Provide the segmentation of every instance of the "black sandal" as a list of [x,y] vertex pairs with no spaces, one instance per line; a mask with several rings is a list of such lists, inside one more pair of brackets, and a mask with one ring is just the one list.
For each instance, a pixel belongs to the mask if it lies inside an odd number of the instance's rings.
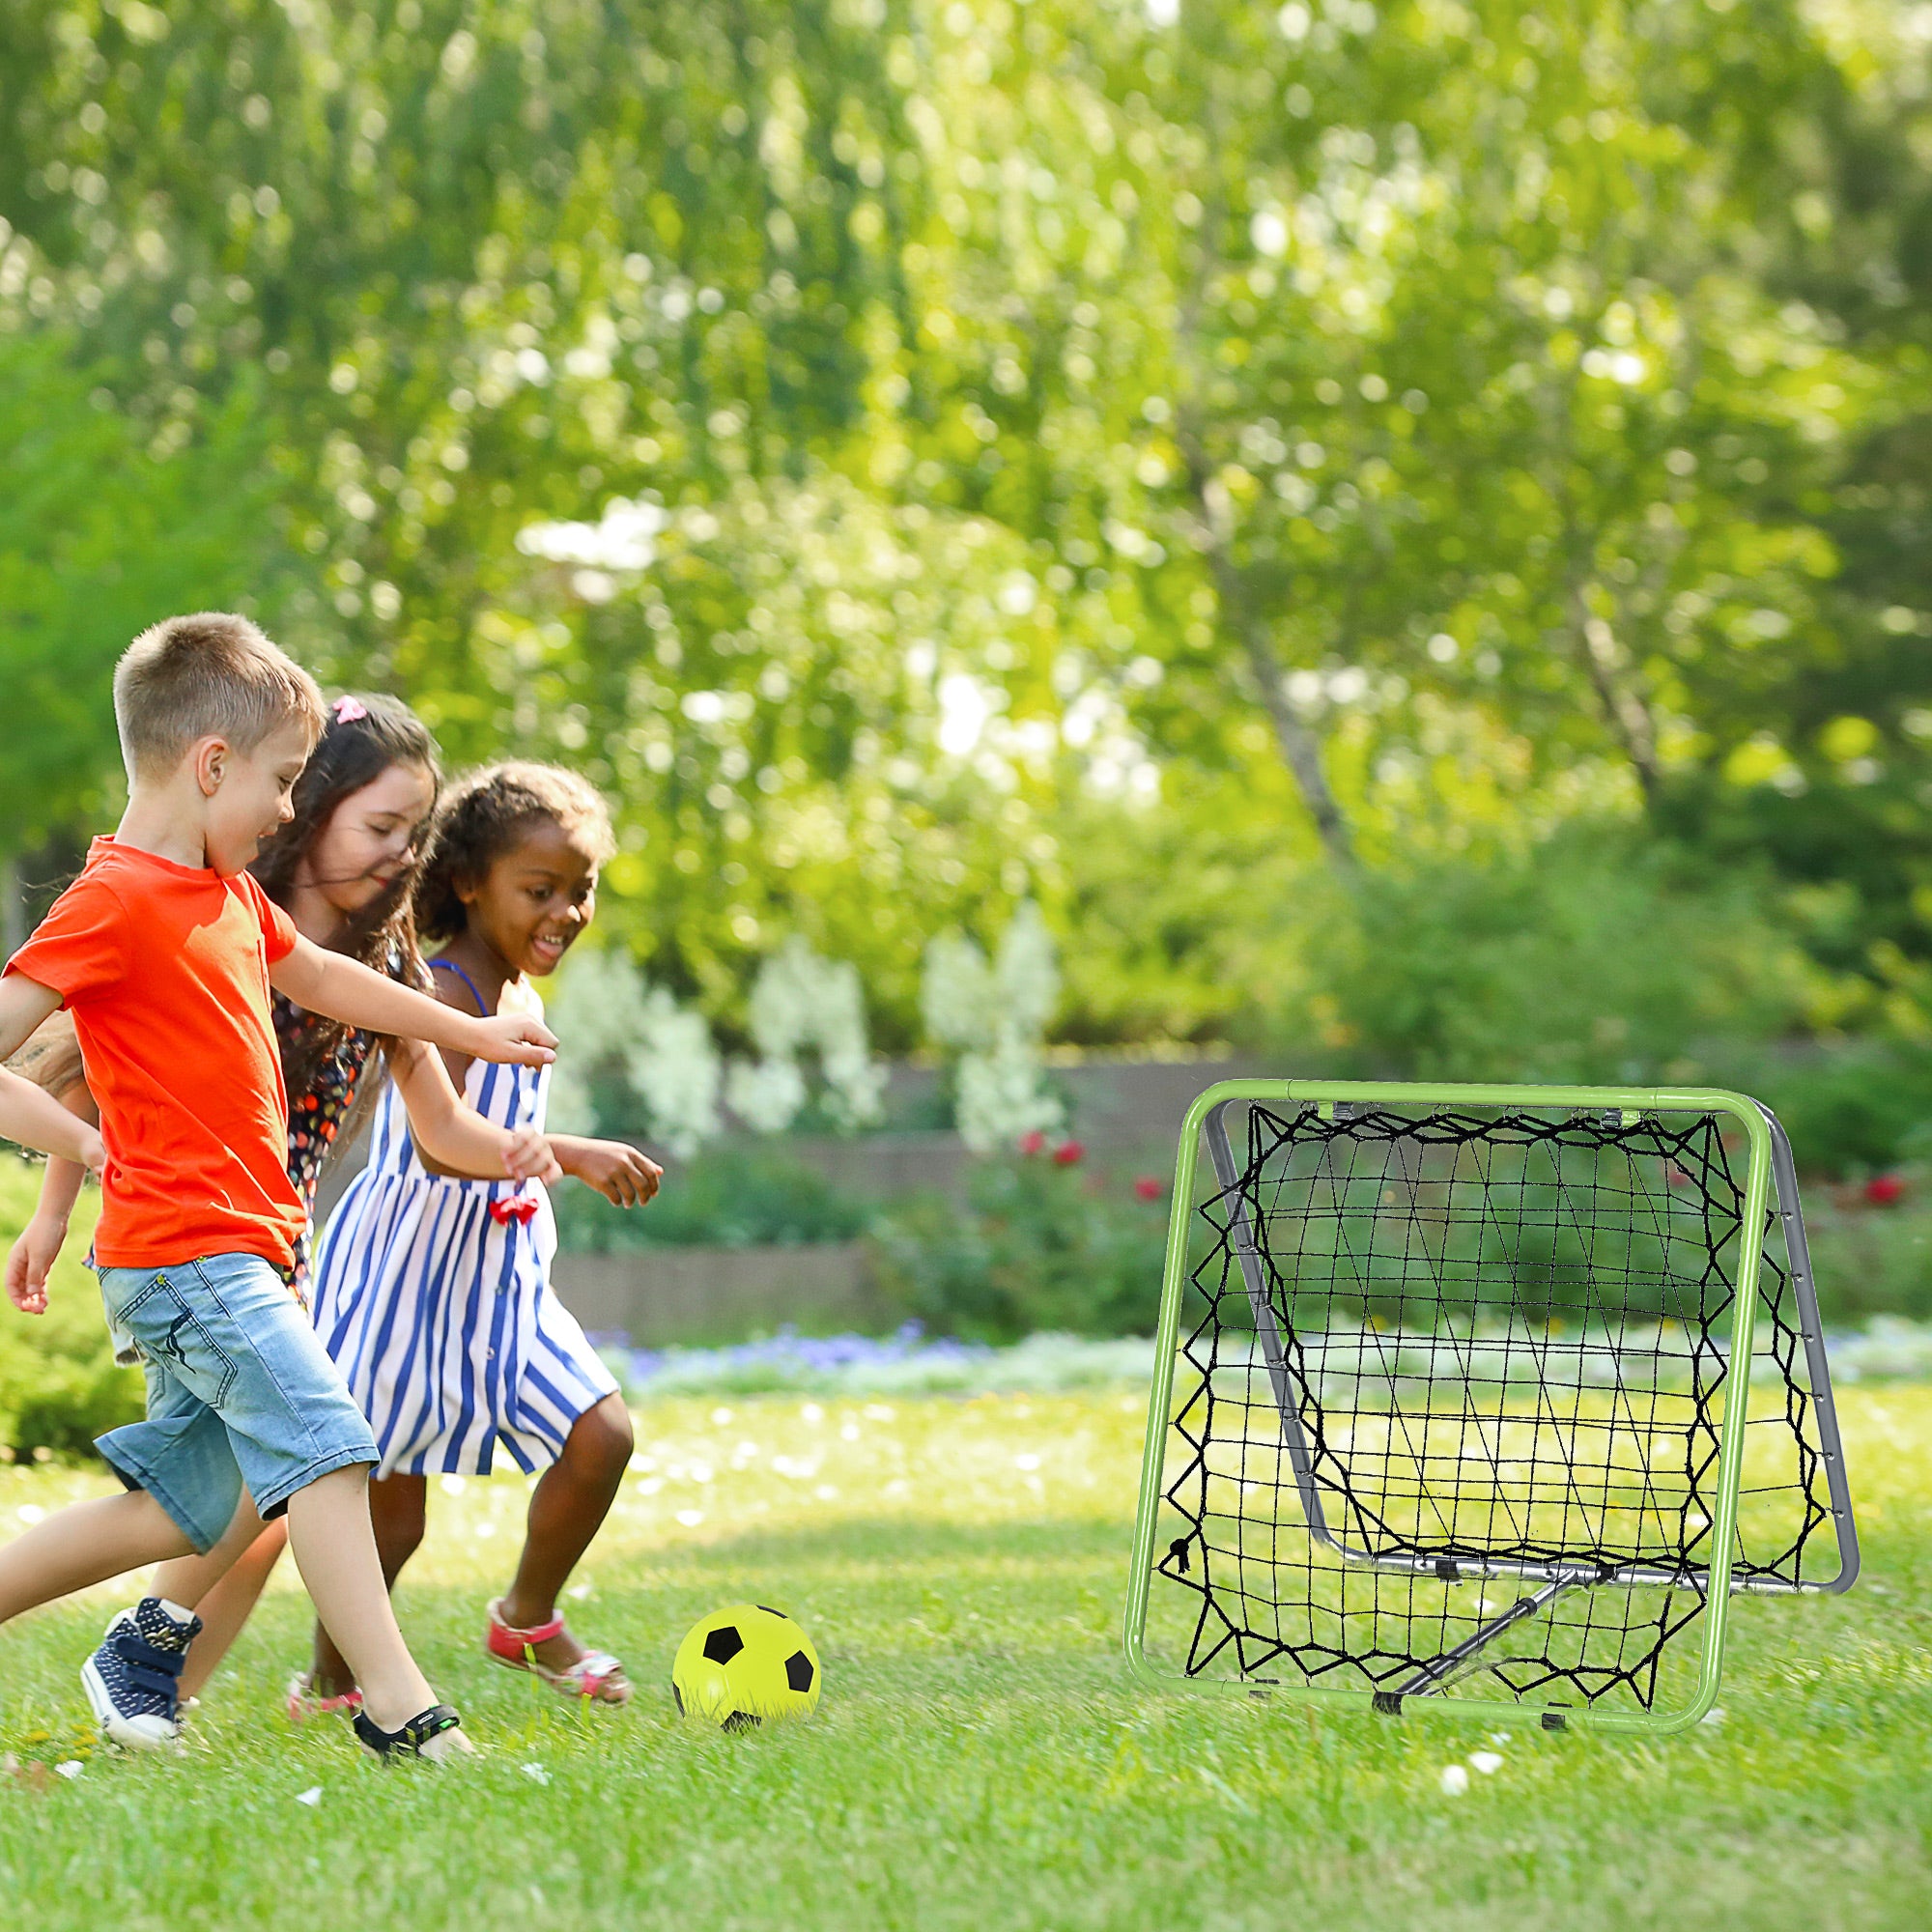
[[436,1704],[410,1719],[397,1731],[387,1732],[375,1725],[362,1709],[355,1713],[354,1725],[356,1738],[372,1753],[385,1760],[398,1756],[421,1758],[424,1745],[440,1735],[460,1727],[460,1715],[447,1704]]

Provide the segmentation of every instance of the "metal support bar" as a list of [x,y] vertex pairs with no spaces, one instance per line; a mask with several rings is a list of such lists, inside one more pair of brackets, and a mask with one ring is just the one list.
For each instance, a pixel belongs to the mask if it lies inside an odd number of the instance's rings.
[[1396,1690],[1397,1697],[1426,1694],[1444,1689],[1477,1654],[1518,1623],[1538,1613],[1565,1589],[1584,1586],[1586,1578],[1552,1579],[1531,1594],[1521,1598],[1499,1616],[1483,1625],[1467,1638],[1422,1668]]
[[1776,1211],[1784,1236],[1788,1267],[1805,1357],[1840,1561],[1836,1577],[1802,1588],[1836,1594],[1849,1590],[1859,1576],[1861,1558],[1820,1313],[1800,1200],[1794,1158],[1787,1133],[1770,1108],[1756,1101],[1770,1129]]

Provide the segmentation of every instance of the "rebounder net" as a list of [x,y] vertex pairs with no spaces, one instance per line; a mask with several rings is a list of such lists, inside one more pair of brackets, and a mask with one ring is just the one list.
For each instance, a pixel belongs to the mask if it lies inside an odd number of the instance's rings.
[[[1772,1181],[1750,1214],[1739,1120],[1711,1110],[1437,1106],[1416,1103],[1250,1103],[1243,1145],[1228,1138],[1225,1105],[1205,1122],[1219,1184],[1192,1214],[1191,1257],[1175,1334],[1170,1415],[1159,1455],[1158,1520],[1149,1523],[1155,1628],[1186,1677],[1357,1690],[1389,1711],[1410,1696],[1644,1716],[1690,1703],[1721,1650],[1685,1638],[1713,1612],[1716,1539],[1733,1519],[1717,1593],[1844,1588],[1856,1572],[1856,1544],[1788,1148],[1773,1120]],[[1726,1412],[1745,1385],[1731,1359],[1742,1286],[1754,1303],[1742,1455],[1724,1456]]]

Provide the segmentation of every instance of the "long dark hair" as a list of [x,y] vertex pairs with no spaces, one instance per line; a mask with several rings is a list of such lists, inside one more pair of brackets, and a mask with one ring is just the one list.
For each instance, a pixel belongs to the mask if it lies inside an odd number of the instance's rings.
[[[338,697],[328,708],[327,726],[293,790],[294,816],[266,844],[249,870],[269,896],[287,910],[301,865],[342,802],[397,765],[422,770],[440,790],[440,769],[438,748],[426,726],[400,701],[379,694]],[[410,984],[425,978],[413,919],[413,898],[427,841],[425,838],[391,886],[346,921],[329,943],[330,949],[384,973],[396,972]],[[344,1024],[318,1015],[284,1047],[283,1080],[293,1104],[309,1093],[320,1069],[336,1051],[349,1030]]]

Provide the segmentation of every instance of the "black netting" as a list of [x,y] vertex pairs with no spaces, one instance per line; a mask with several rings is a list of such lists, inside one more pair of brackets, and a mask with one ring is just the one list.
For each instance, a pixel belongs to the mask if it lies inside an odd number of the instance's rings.
[[[1179,1588],[1187,1673],[1350,1684],[1390,1693],[1446,1692],[1571,1705],[1615,1694],[1650,1707],[1667,1642],[1698,1618],[1706,1598],[1744,1210],[1743,1160],[1714,1115],[1534,1114],[1255,1107],[1234,1180],[1199,1209],[1207,1251],[1192,1272],[1166,1457],[1159,1576]],[[1776,1215],[1761,1231],[1752,1400],[1734,1559],[1734,1587],[1815,1585],[1838,1563],[1820,1439]]]

